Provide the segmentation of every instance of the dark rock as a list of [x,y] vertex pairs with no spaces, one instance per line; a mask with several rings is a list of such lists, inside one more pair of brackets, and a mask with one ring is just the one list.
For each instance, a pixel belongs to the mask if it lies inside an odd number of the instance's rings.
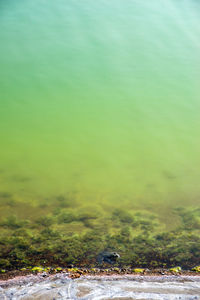
[[99,254],[97,258],[98,263],[103,263],[103,262],[112,264],[115,263],[120,256],[117,252],[103,252]]

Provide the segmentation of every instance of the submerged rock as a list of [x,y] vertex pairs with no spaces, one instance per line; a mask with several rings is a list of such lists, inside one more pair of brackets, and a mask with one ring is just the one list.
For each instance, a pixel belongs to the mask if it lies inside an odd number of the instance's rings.
[[120,255],[116,252],[103,252],[99,254],[97,258],[98,263],[103,263],[103,262],[112,264],[116,262],[119,257],[120,259]]

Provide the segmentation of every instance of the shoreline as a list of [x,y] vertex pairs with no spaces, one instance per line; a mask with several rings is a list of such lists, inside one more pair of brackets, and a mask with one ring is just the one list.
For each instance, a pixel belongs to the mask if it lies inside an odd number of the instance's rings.
[[25,300],[40,299],[44,299],[49,300],[56,299],[60,300],[65,299],[70,299],[74,300],[81,299],[93,300],[126,299],[152,299],[161,300],[165,299],[176,300],[197,300],[200,293],[200,278],[199,274],[193,275],[192,274],[188,275],[183,274],[175,275],[169,275],[153,274],[149,275],[145,274],[114,274],[82,275],[78,278],[72,278],[69,273],[64,273],[63,272],[56,274],[50,274],[44,277],[43,274],[39,274],[15,277],[6,281],[0,281],[0,299],[21,299]]
[[35,279],[44,280],[48,278],[54,278],[61,276],[65,276],[71,279],[84,278],[99,278],[104,277],[111,278],[109,277],[116,278],[128,278],[126,277],[135,278],[149,278],[147,277],[154,278],[152,277],[161,278],[170,278],[168,277],[177,278],[199,278],[200,281],[200,272],[193,271],[189,270],[183,270],[177,271],[174,267],[174,271],[167,269],[152,269],[154,270],[140,268],[136,269],[125,269],[115,268],[105,269],[93,268],[89,269],[85,268],[68,268],[64,269],[58,268],[52,268],[47,271],[43,271],[46,269],[33,271],[29,270],[21,270],[9,271],[3,274],[0,274],[0,287],[15,282],[22,280],[31,279]]

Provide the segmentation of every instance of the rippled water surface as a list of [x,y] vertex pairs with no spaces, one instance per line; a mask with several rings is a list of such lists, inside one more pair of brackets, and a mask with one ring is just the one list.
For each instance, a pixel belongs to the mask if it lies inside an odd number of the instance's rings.
[[[78,204],[102,205],[106,210],[114,206],[124,206],[130,209],[139,208],[158,211],[164,216],[168,206],[195,206],[199,204],[200,156],[200,118],[200,90],[199,86],[200,70],[200,2],[195,0],[142,0],[99,0],[95,1],[59,0],[10,1],[0,0],[0,188],[1,194],[5,199],[8,193],[14,195],[15,200],[36,202],[60,195],[73,194]],[[6,207],[4,215],[10,212]]]

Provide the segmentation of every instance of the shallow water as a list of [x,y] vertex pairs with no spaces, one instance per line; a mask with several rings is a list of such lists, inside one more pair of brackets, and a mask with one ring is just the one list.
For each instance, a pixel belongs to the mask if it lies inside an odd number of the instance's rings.
[[[200,123],[199,119],[200,97],[199,79],[200,75],[200,2],[195,0],[142,0],[102,0],[94,1],[58,0],[10,1],[0,0],[0,192],[0,223],[3,239],[2,245],[19,245],[14,254],[2,247],[4,257],[9,252],[12,265],[22,260],[24,265],[29,266],[33,262],[21,257],[21,250],[34,244],[36,254],[41,244],[51,250],[51,241],[55,248],[60,233],[64,239],[88,232],[95,227],[104,235],[118,233],[123,226],[123,237],[130,231],[129,240],[141,230],[152,234],[152,218],[157,218],[157,225],[153,225],[156,232],[166,231],[184,226],[184,230],[194,230],[196,235],[180,236],[179,243],[187,246],[187,250],[180,247],[181,253],[187,253],[185,266],[196,264],[198,247],[197,242],[200,226],[199,194],[200,165]],[[176,264],[182,261],[182,256],[172,246],[167,254],[175,253],[177,257]],[[188,216],[181,210],[179,216],[173,212],[176,207],[189,209]],[[121,208],[135,217],[134,221],[125,215],[119,217]],[[119,246],[109,241],[108,245],[118,251]],[[3,260],[3,269],[7,268],[9,264]],[[37,220],[40,216],[47,216],[47,219]],[[43,231],[45,226],[52,231]],[[119,210],[112,215],[114,208]],[[12,235],[9,242],[5,239]],[[142,217],[137,217],[138,210]],[[96,248],[91,251],[96,255]]]
[[50,279],[44,280],[32,278],[27,278],[25,285],[23,281],[14,284],[9,287],[3,287],[0,291],[0,297],[5,300],[10,299],[14,300],[17,299],[24,300],[41,299],[45,300],[56,299],[68,299],[73,300],[77,299],[88,300],[106,300],[113,299],[117,300],[121,299],[126,300],[136,299],[167,300],[198,300],[200,296],[200,282],[198,277],[178,277],[174,276],[160,277],[140,277],[136,276],[124,277],[102,277],[85,278],[73,280],[61,275]]

